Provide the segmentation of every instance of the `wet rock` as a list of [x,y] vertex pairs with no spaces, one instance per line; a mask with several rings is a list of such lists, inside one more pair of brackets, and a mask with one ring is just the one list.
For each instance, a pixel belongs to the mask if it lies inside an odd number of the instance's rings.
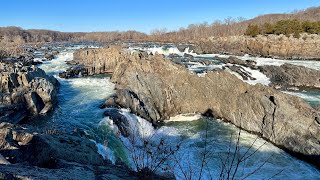
[[71,65],[78,65],[79,63],[79,62],[72,60],[70,61],[66,61],[66,64]]
[[237,73],[241,76],[243,80],[256,80],[256,78],[252,77],[252,74],[244,69],[243,67],[234,65],[230,66],[227,65],[226,67],[227,67],[231,70]]
[[5,164],[6,165],[11,163],[9,162],[8,162],[0,153],[0,165]]
[[128,119],[117,109],[111,108],[109,108],[105,110],[104,115],[109,117],[117,126],[119,130],[124,137],[128,137],[130,134],[131,133],[129,127],[130,127],[129,124]]
[[97,148],[95,143],[85,138],[81,138],[76,136],[61,133],[45,134],[36,133],[31,130],[27,130],[19,126],[6,123],[0,123],[0,152],[9,162],[14,164],[19,163],[26,163],[30,165],[35,166],[47,168],[56,168],[58,160],[62,160],[70,162],[74,162],[83,164],[98,165],[103,165],[104,161],[101,155],[97,153]]
[[280,66],[263,66],[259,67],[259,70],[268,77],[269,77],[271,82],[272,82],[272,86],[277,87],[277,86],[282,89],[288,89],[292,87],[300,87],[304,88],[307,87],[316,88],[320,88],[320,71],[308,68],[303,66],[299,66],[286,63]]
[[256,62],[255,61],[247,60],[242,60],[236,57],[232,56],[228,57],[229,58],[220,57],[217,56],[213,58],[219,61],[224,64],[230,64],[239,65],[252,68],[253,69],[257,69],[256,64]]
[[185,53],[183,57],[190,59],[193,59],[195,57],[193,55]]
[[[146,56],[142,56],[137,53],[131,53],[119,48],[109,47],[111,48],[87,51],[89,56],[83,55],[83,59],[92,64],[96,64],[102,62],[107,62],[112,59],[114,69],[112,77],[112,81],[116,84],[116,95],[112,99],[118,106],[131,109],[131,111],[155,124],[161,121],[180,114],[191,113],[200,113],[202,114],[211,110],[213,116],[232,123],[250,132],[256,133],[280,147],[284,148],[289,152],[297,154],[301,157],[308,158],[315,164],[320,165],[319,159],[313,157],[320,157],[320,147],[319,143],[320,137],[320,127],[315,119],[315,110],[300,98],[285,94],[277,91],[271,88],[260,85],[251,86],[226,71],[216,71],[207,73],[205,77],[200,77],[184,68],[169,61],[160,55]],[[94,56],[89,54],[94,52]],[[115,58],[111,57],[115,54]]]
[[65,72],[59,73],[59,77],[64,78],[66,79],[71,78],[79,77],[88,76],[88,73],[86,68],[82,65],[75,65],[71,67],[66,70]]
[[199,54],[203,54],[203,52],[199,46],[188,44],[176,44],[176,46],[180,52],[184,52],[186,49],[190,52],[196,53]]
[[46,60],[50,61],[55,58],[55,55],[51,53],[46,53],[44,57],[46,58],[44,59],[48,59]]

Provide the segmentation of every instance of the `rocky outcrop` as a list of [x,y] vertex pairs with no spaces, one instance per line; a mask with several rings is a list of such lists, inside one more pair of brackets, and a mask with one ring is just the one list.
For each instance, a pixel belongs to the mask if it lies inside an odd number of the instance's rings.
[[[102,156],[98,152],[95,142],[77,134],[68,134],[55,131],[51,131],[51,133],[40,133],[29,128],[19,126],[8,123],[0,123],[0,179],[71,179],[69,180],[79,179],[140,179],[141,174],[133,171],[123,164],[112,164],[108,160],[104,160]],[[152,179],[175,179],[172,175],[164,174],[153,174]]]
[[256,56],[271,57],[285,59],[310,59],[319,60],[320,55],[320,51],[318,47],[320,43],[320,35],[314,35],[303,34],[300,38],[288,37],[281,35],[273,35],[252,37],[244,36],[214,37],[208,40],[202,40],[197,43],[204,53],[223,53],[239,55],[250,54]]
[[111,46],[110,48],[108,47],[96,49],[96,48],[93,49],[87,48],[79,50],[74,53],[74,60],[73,60],[67,63],[72,66],[65,71],[66,72],[59,73],[59,77],[64,78],[72,78],[82,76],[88,76],[96,74],[108,74],[112,73],[118,63],[119,63],[126,59],[127,53],[123,53],[119,50],[121,50],[121,46]]
[[203,53],[200,47],[192,44],[176,44],[176,46],[180,52],[185,52],[183,51],[188,50],[188,52],[191,52],[199,54],[203,54]]
[[[77,135],[68,134],[56,132],[57,133],[39,133],[30,129],[21,127],[17,125],[13,125],[9,123],[0,123],[0,179],[74,179],[139,179],[139,174],[134,172],[124,165],[114,165],[103,159],[103,157],[98,153],[98,149],[93,141]],[[167,179],[165,177],[154,174],[154,179]]]
[[214,59],[219,61],[224,64],[230,64],[239,65],[252,68],[253,69],[257,69],[256,64],[256,62],[251,60],[242,60],[236,57],[232,56],[231,56],[227,58],[226,58],[215,56]]
[[302,157],[307,158],[315,164],[320,165],[320,126],[315,119],[319,118],[316,111],[300,98],[285,94],[277,91],[271,88],[260,85],[251,86],[245,83],[230,73],[223,71],[217,71],[208,73],[205,77],[199,77],[184,68],[165,59],[161,55],[147,56],[141,56],[139,53],[123,55],[128,59],[118,64],[114,71],[112,80],[116,85],[117,91],[116,95],[107,100],[109,105],[113,103],[121,107],[129,108],[135,113],[155,124],[158,122],[179,114],[190,113],[195,113],[210,114],[216,117],[232,123],[250,132],[256,133],[278,146],[283,148]]
[[122,51],[120,51],[121,47],[119,46],[111,46],[110,48],[106,47],[105,48],[93,49],[83,49],[78,51],[74,53],[74,61],[79,62],[79,65],[80,64],[84,65],[88,72],[88,75],[99,74],[108,73],[112,73],[115,68],[117,64],[126,59],[126,53],[122,54]]
[[284,89],[292,87],[311,88],[320,88],[320,71],[304,67],[305,66],[300,66],[289,64],[288,65],[287,63],[280,66],[263,66],[259,67],[260,71],[270,78],[271,83],[272,81],[272,86]]
[[0,63],[0,110],[1,108],[0,117],[0,122],[8,122],[17,123],[24,118],[29,115],[33,115],[44,114],[54,107],[53,106],[56,102],[56,98],[57,90],[59,83],[54,77],[46,75],[44,71],[40,69],[35,66],[27,66],[20,62],[7,60],[9,61]]
[[129,126],[129,122],[127,118],[122,114],[121,113],[118,109],[114,108],[107,108],[104,113],[104,115],[109,117],[115,124],[118,128],[120,132],[124,137],[128,137],[130,134],[131,133],[128,128]]
[[226,65],[225,67],[229,68],[231,71],[235,72],[241,76],[243,80],[256,80],[256,78],[252,77],[252,74],[244,69],[243,67],[235,65]]
[[69,78],[73,78],[77,77],[88,76],[88,73],[87,68],[86,68],[82,65],[71,65],[73,66],[69,68],[65,71],[61,73],[59,73],[59,77],[62,78],[68,79]]
[[26,130],[19,126],[8,123],[0,123],[0,152],[11,164],[26,163],[29,165],[47,168],[58,168],[60,161],[74,162],[76,163],[94,165],[103,165],[104,161],[101,155],[99,154],[95,143],[85,138],[56,132],[54,133],[38,133],[31,130]]

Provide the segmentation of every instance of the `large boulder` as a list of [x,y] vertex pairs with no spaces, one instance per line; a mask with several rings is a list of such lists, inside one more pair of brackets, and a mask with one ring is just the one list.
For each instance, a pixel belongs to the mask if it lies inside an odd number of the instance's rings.
[[272,82],[273,86],[284,87],[282,88],[293,87],[305,87],[320,88],[320,71],[308,68],[303,66],[299,66],[286,63],[280,66],[263,66],[259,67],[260,71],[270,78],[271,83]]
[[48,132],[42,133],[35,132],[31,130],[27,130],[19,126],[8,123],[0,123],[0,152],[11,164],[22,163],[26,163],[29,165],[47,168],[56,168],[58,161],[62,160],[69,162],[74,162],[82,164],[97,165],[103,165],[104,163],[103,157],[99,154],[95,143],[85,138],[82,138],[78,136],[58,132],[52,133]]
[[6,63],[2,62],[0,65],[0,109],[2,110],[0,114],[0,122],[10,122],[17,123],[28,115],[32,115],[45,114],[51,109],[52,109],[57,100],[56,96],[59,83],[54,77],[46,75],[44,71],[40,69],[35,66],[26,66],[18,62],[8,63],[7,61]]

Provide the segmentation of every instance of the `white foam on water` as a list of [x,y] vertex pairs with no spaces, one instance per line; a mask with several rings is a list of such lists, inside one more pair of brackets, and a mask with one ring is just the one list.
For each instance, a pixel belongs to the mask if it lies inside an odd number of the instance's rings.
[[34,58],[33,61],[36,62],[43,62],[43,59],[41,58]]
[[112,83],[109,77],[100,78],[90,77],[82,77],[84,78],[80,78],[66,79],[58,78],[61,84],[70,86],[73,88],[78,89],[81,93],[81,95],[86,97],[87,99],[91,100],[95,100],[107,98],[109,96],[115,93],[114,89],[116,85]]
[[170,55],[171,54],[176,54],[180,56],[184,56],[184,54],[187,54],[195,56],[198,55],[192,51],[189,51],[189,48],[186,48],[182,53],[177,47],[171,46],[173,47],[156,46],[153,47],[148,47],[144,48],[140,47],[131,47],[127,48],[131,51],[140,50],[140,51],[144,51],[148,53],[157,54],[162,54],[166,56]]
[[54,59],[50,61],[46,61],[42,63],[39,67],[45,71],[46,71],[47,74],[52,75],[58,75],[58,73],[65,71],[68,67],[68,65],[64,62],[67,61],[73,60],[73,52],[75,51],[66,51],[58,54]]
[[243,56],[236,56],[240,59],[245,60],[252,60],[256,62],[257,62],[257,66],[262,66],[269,65],[280,66],[286,63],[292,64],[294,65],[305,66],[305,67],[317,70],[320,70],[320,61],[301,60],[285,60],[269,58],[254,57],[247,55]]
[[307,94],[309,93],[307,92],[297,92],[287,91],[283,91],[284,93],[300,97],[305,100],[311,102],[318,102],[320,105],[320,93],[316,95]]
[[172,117],[171,116],[169,120],[165,120],[164,122],[172,122],[176,121],[174,122],[188,121],[192,121],[199,120],[202,116],[199,114],[182,114]]
[[103,158],[106,159],[110,160],[114,165],[116,161],[116,158],[112,150],[105,145],[98,143],[96,145],[98,149],[98,153],[101,155],[102,155]]
[[249,80],[244,80],[244,82],[247,82],[249,84],[254,85],[259,83],[263,85],[267,86],[271,83],[270,78],[269,78],[264,74],[262,73],[258,70],[254,70],[250,68],[246,67],[242,67],[248,72],[250,72],[252,77],[256,79],[257,80],[253,80],[247,79]]
[[91,141],[95,143],[98,150],[98,153],[105,159],[107,159],[110,160],[114,165],[116,161],[116,158],[113,152],[110,148],[107,147],[107,144],[105,144],[97,143],[96,141],[92,140]]
[[[111,82],[109,77],[103,77],[99,78],[95,77],[87,77],[68,79],[59,78],[57,73],[62,72],[68,68],[68,66],[65,61],[73,60],[73,52],[80,47],[70,47],[60,53],[52,61],[47,61],[40,65],[40,68],[44,69],[47,73],[56,77],[60,83],[60,88],[58,94],[59,103],[55,109],[50,120],[52,124],[60,127],[61,124],[67,127],[72,125],[76,127],[85,128],[89,127],[96,128],[96,124],[101,120],[101,124],[104,119],[100,120],[103,114],[103,109],[98,108],[106,98],[113,94],[115,85]],[[114,163],[116,158],[112,150],[105,144],[100,144],[95,142],[99,153],[105,158],[107,158]]]
[[[177,122],[170,121],[158,129],[154,129],[149,122],[126,111],[122,113],[129,119],[131,128],[138,145],[142,146],[143,140],[147,139],[148,141],[156,144],[162,138],[166,140],[166,144],[171,146],[180,145],[180,150],[176,151],[176,156],[183,170],[187,172],[189,168],[193,169],[195,179],[200,172],[201,158],[201,153],[204,149],[204,144],[205,130],[203,120],[193,121],[189,121],[188,115],[185,122],[183,119],[184,115],[177,116]],[[269,178],[280,171],[284,171],[274,178],[279,179],[312,179],[320,175],[318,170],[306,163],[298,160],[290,156],[280,149],[254,135],[245,132],[241,132],[240,141],[240,153],[244,154],[253,143],[251,152],[257,149],[259,150],[242,164],[236,178],[240,178],[254,171],[261,166],[261,163],[265,163],[259,171],[250,176],[251,179],[258,179]],[[208,141],[211,142],[207,147],[211,154],[208,163],[210,170],[204,169],[203,175],[203,179],[218,178],[220,171],[220,161],[219,157],[224,157],[228,154],[230,134],[233,132],[233,141],[236,140],[238,129],[232,125],[224,123],[221,121],[209,121]],[[174,166],[173,170],[177,179],[185,179],[180,167]],[[120,137],[128,148],[132,147],[129,138]],[[170,160],[166,163],[173,165],[175,161]]]

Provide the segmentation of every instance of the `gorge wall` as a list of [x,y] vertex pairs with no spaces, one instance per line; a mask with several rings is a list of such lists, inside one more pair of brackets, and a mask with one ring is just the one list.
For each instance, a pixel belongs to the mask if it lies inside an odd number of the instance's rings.
[[300,38],[288,37],[284,35],[274,35],[262,36],[260,35],[256,37],[242,36],[215,37],[203,40],[197,41],[196,45],[200,46],[201,52],[206,53],[226,53],[230,54],[239,55],[250,54],[256,56],[271,57],[283,59],[312,59],[319,60],[320,54],[320,50],[318,46],[320,42],[320,36],[313,34],[302,34]]

